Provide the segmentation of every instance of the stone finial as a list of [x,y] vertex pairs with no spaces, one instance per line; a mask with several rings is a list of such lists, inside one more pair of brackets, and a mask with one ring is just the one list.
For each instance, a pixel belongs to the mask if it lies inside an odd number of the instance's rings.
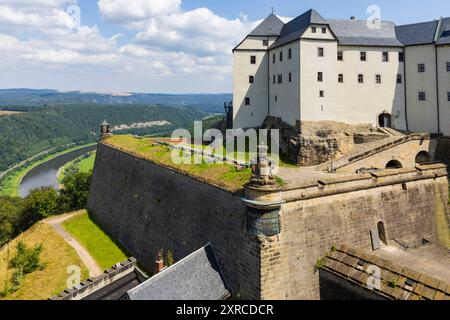
[[258,153],[256,163],[252,165],[252,177],[249,183],[253,185],[264,186],[271,186],[275,184],[275,180],[272,174],[271,163],[268,157],[268,146],[264,145],[258,145]]

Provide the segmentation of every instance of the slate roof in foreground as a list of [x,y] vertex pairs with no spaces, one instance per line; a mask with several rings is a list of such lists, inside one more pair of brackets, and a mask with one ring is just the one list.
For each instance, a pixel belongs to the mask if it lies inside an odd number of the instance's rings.
[[270,14],[267,18],[256,27],[249,35],[252,36],[279,36],[284,26],[284,22],[278,18],[275,14]]
[[185,258],[128,292],[128,296],[130,300],[222,300],[226,299],[231,295],[229,291],[219,265],[215,257],[212,247],[209,244]]
[[433,43],[436,32],[438,21],[428,21],[430,22],[425,22],[407,25],[398,26],[395,28],[397,37],[402,44],[406,46],[413,45],[425,44],[429,44]]

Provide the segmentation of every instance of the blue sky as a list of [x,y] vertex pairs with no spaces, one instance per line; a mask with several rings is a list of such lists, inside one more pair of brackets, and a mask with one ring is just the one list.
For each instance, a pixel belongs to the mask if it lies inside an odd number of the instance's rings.
[[[166,0],[0,0],[0,49],[2,56],[0,63],[0,88],[24,87],[69,90],[120,92],[166,92],[173,93],[208,92],[230,92],[232,88],[232,60],[231,49],[274,8],[277,15],[287,18],[296,16],[311,8],[315,8],[326,18],[348,18],[353,15],[362,20],[368,17],[367,6],[376,5],[380,7],[383,20],[391,20],[398,24],[404,24],[435,19],[441,16],[450,16],[450,1],[446,0],[382,0],[376,1],[354,0],[339,1],[333,0]],[[76,15],[67,8],[79,8],[81,15],[81,23],[77,24]]]

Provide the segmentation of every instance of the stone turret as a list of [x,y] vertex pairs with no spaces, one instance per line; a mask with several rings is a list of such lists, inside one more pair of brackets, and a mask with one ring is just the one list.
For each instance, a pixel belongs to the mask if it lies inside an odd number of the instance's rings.
[[252,177],[250,181],[250,185],[255,186],[271,186],[275,185],[275,180],[272,174],[271,162],[268,156],[268,146],[264,145],[260,145],[258,148],[258,155],[256,160],[256,164],[252,165]]
[[105,120],[104,120],[100,127],[100,137],[102,141],[106,136],[112,135],[111,134],[111,132],[109,123]]

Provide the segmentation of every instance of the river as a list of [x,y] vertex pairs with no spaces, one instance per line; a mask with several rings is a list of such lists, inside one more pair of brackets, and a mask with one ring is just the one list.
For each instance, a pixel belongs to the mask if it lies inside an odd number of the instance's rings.
[[75,150],[48,161],[34,168],[27,173],[20,184],[20,196],[25,197],[29,194],[32,189],[51,186],[58,190],[59,186],[57,179],[57,175],[59,171],[64,165],[73,160],[87,153],[96,149],[97,145],[90,146]]

